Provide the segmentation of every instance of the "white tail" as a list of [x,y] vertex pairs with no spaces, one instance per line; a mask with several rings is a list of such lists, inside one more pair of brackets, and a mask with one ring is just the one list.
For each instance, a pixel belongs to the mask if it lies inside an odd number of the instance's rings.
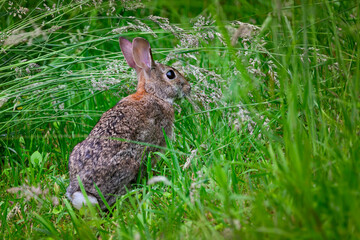
[[[86,202],[85,198],[81,192],[77,191],[70,197],[69,195],[68,197],[71,201],[73,205],[76,209],[80,209],[84,206],[86,206]],[[94,205],[98,204],[98,203],[97,199],[93,196],[91,195],[87,195],[89,200],[92,205]]]

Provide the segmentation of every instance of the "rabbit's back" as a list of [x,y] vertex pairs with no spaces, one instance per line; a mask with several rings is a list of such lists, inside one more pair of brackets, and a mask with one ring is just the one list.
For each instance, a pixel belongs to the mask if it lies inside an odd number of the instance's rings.
[[100,200],[99,196],[94,187],[94,183],[97,185],[110,205],[115,201],[117,195],[121,195],[125,193],[126,189],[132,181],[136,180],[137,175],[142,163],[142,158],[146,157],[148,152],[157,150],[156,148],[137,143],[135,142],[141,142],[148,143],[152,145],[165,146],[164,130],[167,136],[172,136],[173,112],[173,108],[170,104],[149,94],[144,94],[141,96],[135,95],[131,95],[125,98],[104,114],[86,139],[75,147],[69,158],[70,180],[70,185],[67,191],[68,196],[72,196],[73,193],[80,190],[76,176],[79,176],[87,192]]

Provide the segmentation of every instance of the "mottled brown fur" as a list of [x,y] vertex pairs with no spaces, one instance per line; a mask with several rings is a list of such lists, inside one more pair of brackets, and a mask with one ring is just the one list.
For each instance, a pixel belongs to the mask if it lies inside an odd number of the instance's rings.
[[[164,133],[171,138],[174,118],[173,100],[190,93],[190,86],[181,74],[173,68],[154,62],[151,57],[151,68],[134,66],[133,59],[127,59],[128,63],[138,71],[138,84],[136,93],[124,98],[104,114],[85,140],[75,146],[69,158],[69,164],[70,184],[67,190],[67,195],[71,200],[73,194],[80,190],[77,178],[79,176],[87,193],[97,198],[102,209],[106,209],[94,186],[95,183],[110,205],[114,204],[117,196],[124,194],[131,183],[135,181],[140,169],[145,169],[144,160],[149,152],[160,150],[151,146],[145,146],[136,142],[147,143],[158,146],[166,146]],[[167,79],[165,74],[171,68],[176,74],[176,79],[171,80]],[[145,40],[137,38],[133,42],[140,41],[143,47]],[[144,48],[137,50],[142,53],[148,49]],[[132,51],[126,49],[127,53]]]

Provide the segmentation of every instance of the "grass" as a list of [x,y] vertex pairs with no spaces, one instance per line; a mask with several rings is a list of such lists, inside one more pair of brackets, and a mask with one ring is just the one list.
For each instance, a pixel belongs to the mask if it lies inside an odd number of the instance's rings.
[[[16,2],[0,1],[1,50],[0,63],[0,149],[1,153],[0,208],[0,237],[4,239],[41,238],[64,239],[185,239],[360,239],[359,169],[360,149],[359,99],[360,57],[360,6],[359,1],[232,1],[193,1],[173,4],[169,1],[144,2],[142,9],[132,5],[135,1],[120,3],[113,9],[112,2],[80,1],[48,1]],[[103,113],[136,89],[135,74],[127,66],[120,51],[117,39],[120,35],[130,38],[141,36],[150,40],[156,61],[178,65],[193,86],[192,98],[176,103],[175,139],[168,140],[167,150],[149,156],[148,177],[137,181],[127,194],[120,197],[108,214],[94,208],[75,210],[64,196],[69,181],[67,165],[69,155],[76,144],[86,137]],[[234,23],[235,20],[248,23],[255,31],[248,36],[241,35],[246,26]],[[147,184],[153,176],[165,176],[169,181]],[[158,156],[159,162],[151,169],[150,160]],[[150,15],[165,18],[156,20]]]

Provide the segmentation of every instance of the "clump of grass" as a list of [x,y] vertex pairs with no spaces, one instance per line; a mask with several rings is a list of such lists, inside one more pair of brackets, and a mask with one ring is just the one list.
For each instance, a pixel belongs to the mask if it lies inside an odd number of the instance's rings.
[[[47,1],[30,3],[24,2],[0,4],[4,11],[0,40],[2,54],[0,58],[0,131],[1,167],[0,234],[3,238],[46,237],[63,239],[82,238],[169,239],[196,238],[234,239],[241,238],[298,239],[359,238],[358,196],[359,170],[356,163],[359,158],[359,84],[360,70],[359,4],[350,1],[318,2],[310,4],[285,3],[278,1],[252,4],[242,1],[221,5],[217,2],[206,5],[162,2],[149,4],[136,1],[82,1],[51,3]],[[126,65],[119,51],[117,38],[120,34],[129,38],[145,35],[150,41],[157,59],[183,70],[193,86],[193,95],[190,101],[180,101],[176,107],[175,140],[168,141],[167,152],[155,153],[160,162],[152,169],[150,162],[154,156],[149,156],[147,179],[141,179],[105,213],[93,208],[75,211],[64,196],[68,182],[67,161],[74,145],[85,138],[101,115],[123,97],[134,91],[136,84],[134,74]],[[54,204],[52,196],[59,199],[59,204]],[[244,16],[240,20],[232,16]]]

